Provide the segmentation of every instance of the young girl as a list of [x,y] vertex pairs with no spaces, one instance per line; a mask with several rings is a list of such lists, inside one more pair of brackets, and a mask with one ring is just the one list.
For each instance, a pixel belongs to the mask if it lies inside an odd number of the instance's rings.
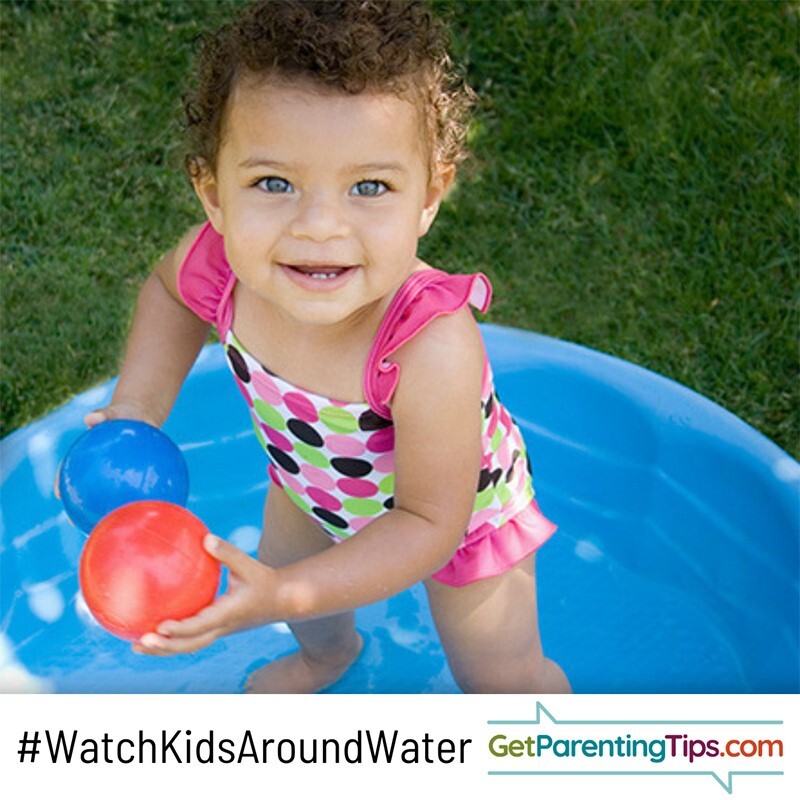
[[310,693],[335,682],[357,658],[362,646],[352,611],[424,581],[434,619],[454,677],[464,692],[560,692],[570,688],[559,667],[543,656],[537,625],[534,552],[555,530],[535,504],[523,438],[496,396],[479,331],[468,306],[487,309],[491,288],[483,275],[449,275],[418,260],[416,243],[429,230],[461,159],[468,91],[452,74],[443,29],[422,4],[413,0],[274,0],[253,5],[207,40],[202,50],[197,90],[186,106],[195,146],[186,163],[208,221],[190,232],[159,264],[141,291],[119,383],[109,406],[86,417],[89,425],[124,416],[162,425],[193,362],[214,324],[268,457],[270,478],[258,561],[211,535],[205,546],[230,572],[229,592],[191,619],[165,622],[135,646],[151,656],[193,652],[225,634],[281,620],[289,622],[301,649],[251,674],[250,691]]

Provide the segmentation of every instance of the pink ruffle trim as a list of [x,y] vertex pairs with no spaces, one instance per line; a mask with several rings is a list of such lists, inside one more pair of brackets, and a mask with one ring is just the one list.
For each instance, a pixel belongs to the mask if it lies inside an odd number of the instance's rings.
[[202,319],[217,326],[221,339],[225,337],[232,323],[233,315],[232,292],[236,282],[236,278],[230,267],[225,254],[223,238],[214,230],[210,223],[205,223],[186,255],[178,273],[178,290],[185,304]]
[[446,565],[431,576],[436,580],[456,587],[501,574],[522,561],[548,540],[558,527],[545,517],[534,500],[519,514],[501,528],[486,524],[467,536],[465,541]]
[[374,412],[387,419],[391,419],[390,402],[399,380],[399,366],[387,359],[438,316],[454,313],[469,304],[483,312],[487,310],[491,297],[491,286],[487,278],[481,273],[470,275],[452,275],[436,269],[428,269],[412,274],[398,291],[383,319],[368,357],[364,375],[364,391],[367,402]]

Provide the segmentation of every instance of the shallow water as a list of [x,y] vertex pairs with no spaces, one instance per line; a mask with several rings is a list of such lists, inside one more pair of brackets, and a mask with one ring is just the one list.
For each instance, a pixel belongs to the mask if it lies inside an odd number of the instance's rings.
[[[798,549],[797,504],[800,470],[795,462],[731,415],[672,383],[615,360],[542,337],[489,327],[483,328],[501,396],[523,429],[532,455],[538,500],[560,529],[537,557],[541,630],[547,653],[562,665],[577,692],[798,692]],[[251,669],[295,648],[287,627],[279,624],[229,637],[196,655],[162,659],[138,656],[95,624],[78,594],[76,570],[85,535],[70,524],[51,491],[57,465],[82,428],[82,415],[106,401],[113,384],[89,392],[2,443],[2,532],[0,556],[0,690],[78,692],[236,692]],[[266,465],[244,407],[227,374],[219,347],[206,348],[165,428],[186,454],[191,477],[190,508],[214,531],[254,555],[266,486]],[[457,692],[441,652],[422,589],[418,587],[356,613],[367,643],[361,659],[332,692]]]

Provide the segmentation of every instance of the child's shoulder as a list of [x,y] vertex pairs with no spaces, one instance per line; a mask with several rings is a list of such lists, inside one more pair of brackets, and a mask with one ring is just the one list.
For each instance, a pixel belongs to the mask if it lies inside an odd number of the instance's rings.
[[[486,361],[480,332],[470,310],[466,307],[446,315],[438,316],[415,336],[398,349],[393,358],[397,368],[397,383],[390,402],[391,414],[398,432],[414,431],[417,437],[420,431],[427,431],[426,436],[449,438],[454,425],[459,431],[473,430],[480,404]],[[435,424],[432,431],[428,425]]]
[[451,274],[426,266],[413,274],[410,283],[416,279],[417,284],[407,305],[416,307],[409,321],[410,331],[416,331],[396,353],[397,361],[423,357],[433,362],[457,362],[473,357],[483,357],[484,352],[482,340],[471,306],[485,312],[491,296],[491,287],[487,279],[481,273],[471,274]]
[[164,285],[176,299],[180,299],[180,292],[178,286],[180,269],[193,245],[203,228],[202,223],[188,229],[172,249],[165,253],[156,266],[155,270]]
[[421,403],[434,402],[440,397],[459,398],[459,402],[474,395],[479,397],[486,356],[480,331],[469,305],[463,305],[453,311],[435,316],[411,338],[395,351],[391,358],[399,369],[399,379],[392,413],[398,413],[398,403],[418,409]]
[[453,312],[436,316],[412,338],[396,351],[393,358],[405,372],[410,367],[432,370],[441,375],[468,368],[470,364],[477,365],[482,364],[484,357],[483,343],[477,323],[470,308],[465,306]]
[[364,383],[368,402],[381,415],[389,410],[395,415],[398,401],[405,407],[419,409],[420,398],[439,396],[446,387],[466,397],[473,395],[476,385],[481,383],[485,364],[485,353],[479,329],[469,306],[485,311],[491,296],[490,284],[483,274],[467,275],[450,274],[422,266],[406,282],[395,297],[376,339],[367,367],[368,380]]

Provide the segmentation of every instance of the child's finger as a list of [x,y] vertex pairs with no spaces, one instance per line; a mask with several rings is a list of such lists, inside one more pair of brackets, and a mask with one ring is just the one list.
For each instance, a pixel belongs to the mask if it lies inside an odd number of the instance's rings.
[[218,637],[217,631],[211,631],[201,636],[186,638],[175,639],[150,633],[144,635],[141,640],[133,645],[134,651],[141,655],[166,656],[193,653],[213,643]]
[[232,573],[239,575],[245,575],[254,564],[261,565],[257,561],[232,544],[212,534],[208,534],[205,538],[203,543],[206,550],[210,554],[222,564],[230,569]]
[[95,410],[86,415],[83,422],[90,428],[91,428],[107,420],[107,413],[103,410]]
[[211,631],[217,631],[224,628],[228,615],[227,609],[230,604],[228,596],[224,595],[216,601],[193,616],[180,621],[172,620],[165,621],[158,625],[155,633],[169,639],[191,638],[205,635]]

